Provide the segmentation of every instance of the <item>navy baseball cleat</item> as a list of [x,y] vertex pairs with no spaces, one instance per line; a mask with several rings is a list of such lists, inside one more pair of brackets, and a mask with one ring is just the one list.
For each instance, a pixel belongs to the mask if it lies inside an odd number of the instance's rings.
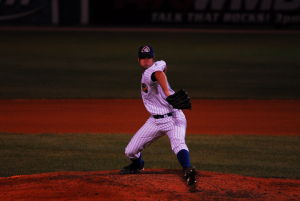
[[143,160],[139,160],[138,164],[136,161],[137,160],[133,161],[132,162],[130,165],[124,167],[120,170],[120,174],[137,174],[141,173],[142,170],[144,170],[144,162]]
[[184,168],[184,179],[186,180],[187,184],[187,185],[191,186],[195,184],[197,181],[196,182],[196,177],[197,173],[195,168],[193,167],[189,168]]

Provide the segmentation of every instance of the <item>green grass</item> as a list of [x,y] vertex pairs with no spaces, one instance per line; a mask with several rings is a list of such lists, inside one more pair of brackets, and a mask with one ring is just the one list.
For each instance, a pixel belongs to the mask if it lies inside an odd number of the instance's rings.
[[[131,137],[130,135],[120,134],[67,134],[63,135],[49,134],[32,135],[12,134],[6,134],[2,133],[0,136],[0,157],[1,161],[0,172],[1,177],[24,174],[30,174],[46,172],[63,171],[91,171],[119,169],[130,161],[123,155],[124,149]],[[190,149],[191,157],[194,166],[201,170],[214,171],[226,173],[234,173],[244,175],[259,177],[274,177],[293,178],[300,179],[300,136],[293,136],[231,136],[187,135],[187,143]],[[144,158],[146,162],[146,168],[164,168],[179,169],[180,167],[175,156],[171,150],[167,137],[163,137],[155,142],[143,152]]]
[[291,33],[281,34],[262,34],[194,33],[180,33],[140,32],[136,33],[126,32],[54,32],[40,31],[36,32],[24,31],[0,31],[0,38],[0,70],[0,99],[15,98],[135,98],[139,96],[140,75],[141,71],[137,65],[136,52],[138,47],[142,44],[149,43],[155,47],[157,58],[166,60],[169,66],[168,76],[171,84],[175,89],[184,88],[188,90],[192,98],[249,98],[253,99],[292,98],[300,98],[300,83],[300,35]]

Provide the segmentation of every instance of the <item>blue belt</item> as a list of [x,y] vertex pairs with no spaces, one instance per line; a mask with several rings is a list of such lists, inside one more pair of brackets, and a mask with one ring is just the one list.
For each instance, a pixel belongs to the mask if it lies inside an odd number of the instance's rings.
[[162,115],[153,115],[153,118],[158,119],[164,118],[170,116],[172,116],[172,112]]

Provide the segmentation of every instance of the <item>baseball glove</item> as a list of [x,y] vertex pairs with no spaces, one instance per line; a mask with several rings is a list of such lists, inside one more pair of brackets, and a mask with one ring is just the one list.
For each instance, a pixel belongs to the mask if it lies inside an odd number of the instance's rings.
[[182,89],[171,95],[166,98],[167,102],[173,106],[174,108],[179,109],[191,109],[191,105],[190,96],[189,98],[187,92]]

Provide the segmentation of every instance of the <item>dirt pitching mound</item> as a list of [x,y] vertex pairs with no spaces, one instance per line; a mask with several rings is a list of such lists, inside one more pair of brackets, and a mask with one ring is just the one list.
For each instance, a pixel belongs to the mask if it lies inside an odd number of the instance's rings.
[[35,201],[54,200],[58,201],[67,200],[149,200],[219,200],[225,201],[230,200],[300,200],[300,180],[280,179],[271,179],[255,178],[242,176],[199,171],[197,178],[198,182],[196,187],[195,192],[191,192],[183,180],[180,170],[150,169],[138,175],[119,175],[118,171],[80,172],[61,172],[19,176],[0,178],[0,201],[14,200],[23,201]]

